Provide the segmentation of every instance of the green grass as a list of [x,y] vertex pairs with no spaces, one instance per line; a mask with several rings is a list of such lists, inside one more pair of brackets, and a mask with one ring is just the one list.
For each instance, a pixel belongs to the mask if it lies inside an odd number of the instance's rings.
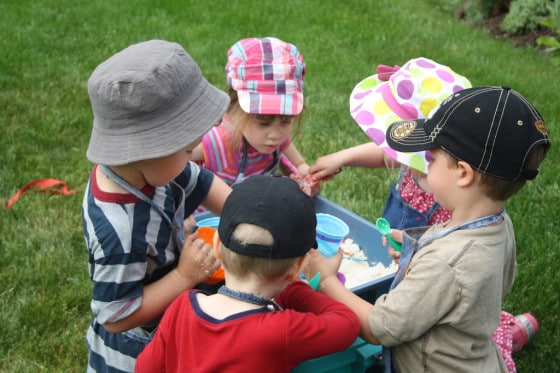
[[[86,364],[85,332],[91,316],[89,305],[91,287],[87,273],[87,256],[81,228],[81,199],[91,164],[84,158],[93,119],[86,89],[88,76],[99,63],[131,43],[154,38],[176,41],[183,45],[198,63],[209,80],[225,90],[224,68],[226,49],[241,37],[274,35],[297,45],[304,56],[308,67],[306,78],[306,124],[296,143],[309,162],[324,154],[368,140],[348,114],[348,95],[357,82],[374,72],[376,64],[401,64],[414,57],[425,56],[452,67],[476,84],[508,84],[532,100],[546,120],[554,145],[542,167],[541,174],[509,202],[508,209],[516,227],[519,274],[503,308],[512,313],[533,312],[542,326],[534,341],[514,356],[520,372],[558,372],[560,309],[558,293],[560,199],[558,138],[560,111],[558,69],[534,48],[513,48],[507,41],[491,39],[483,30],[471,28],[445,13],[435,0],[257,1],[137,1],[133,2],[52,0],[48,1],[3,0],[0,4],[0,125],[0,199],[7,199],[30,180],[51,177],[65,181],[77,193],[69,197],[35,193],[27,194],[10,209],[0,208],[0,371],[15,372],[83,372]],[[346,169],[343,174],[323,186],[323,196],[371,220],[380,214],[387,194],[387,182],[396,176],[388,170]]]

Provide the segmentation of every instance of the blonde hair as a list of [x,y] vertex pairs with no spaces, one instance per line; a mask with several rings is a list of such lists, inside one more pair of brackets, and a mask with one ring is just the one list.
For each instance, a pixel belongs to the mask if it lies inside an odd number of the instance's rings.
[[[300,258],[275,259],[271,259],[259,257],[255,257],[238,254],[227,248],[225,245],[221,244],[221,252],[223,267],[231,274],[241,279],[245,279],[253,276],[265,280],[276,280],[287,274],[298,260]],[[231,236],[243,244],[274,245],[274,239],[269,231],[261,227],[252,224],[242,223],[237,226]]]
[[[245,113],[241,107],[238,100],[237,91],[230,87],[228,93],[230,100],[230,104],[227,111],[227,115],[232,125],[233,134],[231,140],[230,146],[235,149],[241,144],[243,137],[243,133],[253,118],[265,115]],[[271,115],[266,115],[267,116],[294,117],[294,121],[296,128],[293,138],[297,137],[300,132],[303,125],[303,115],[304,109],[301,113],[295,116]]]

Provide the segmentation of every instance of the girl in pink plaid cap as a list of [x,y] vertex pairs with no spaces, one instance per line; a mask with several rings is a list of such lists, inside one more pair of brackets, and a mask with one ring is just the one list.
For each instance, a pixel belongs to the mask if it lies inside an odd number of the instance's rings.
[[[267,175],[281,172],[286,175],[293,173],[302,178],[308,175],[309,166],[292,142],[291,134],[294,123],[296,123],[296,134],[301,128],[304,102],[303,86],[306,67],[302,56],[294,45],[272,37],[241,39],[228,50],[228,59],[225,69],[229,87],[230,105],[220,124],[207,133],[193,153],[193,159],[223,179],[227,184],[232,185],[252,175]],[[314,189],[313,195],[319,191]]]
[[[385,131],[392,123],[409,119],[424,118],[442,101],[454,92],[471,87],[471,83],[464,77],[456,73],[448,67],[423,57],[409,60],[403,67],[378,65],[377,74],[368,77],[356,85],[350,97],[350,113],[360,127],[372,141],[320,157],[310,168],[311,177],[318,178],[335,175],[345,166],[374,168],[387,167],[392,168],[400,166],[399,178],[395,185],[390,185],[390,192],[383,213],[393,229],[391,234],[396,241],[401,242],[400,229],[443,223],[451,218],[451,212],[445,209],[436,202],[425,181],[429,160],[429,152],[404,153],[395,151],[387,145]],[[520,349],[526,340],[521,342],[514,339],[512,328],[519,323],[513,315],[502,310],[500,323],[493,336],[493,340],[499,348],[510,372],[516,372],[515,364],[512,355],[513,348]],[[401,254],[390,247],[388,252],[398,262]],[[539,328],[533,317],[534,329]]]

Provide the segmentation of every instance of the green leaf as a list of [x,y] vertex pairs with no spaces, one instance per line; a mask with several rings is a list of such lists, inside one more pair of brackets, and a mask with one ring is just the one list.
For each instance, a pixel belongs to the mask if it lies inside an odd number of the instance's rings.
[[558,38],[550,36],[542,36],[536,39],[537,44],[541,46],[545,46],[551,48],[560,48],[560,41]]
[[555,20],[552,18],[554,17],[548,17],[541,19],[539,22],[539,24],[545,27],[552,29],[559,28],[560,26],[560,25],[556,25]]

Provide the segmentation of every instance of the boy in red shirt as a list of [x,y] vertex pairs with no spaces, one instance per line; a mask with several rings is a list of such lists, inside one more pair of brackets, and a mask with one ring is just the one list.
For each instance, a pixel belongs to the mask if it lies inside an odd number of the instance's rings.
[[197,290],[187,291],[167,309],[154,338],[137,359],[136,372],[259,372],[287,372],[301,362],[345,349],[356,339],[359,331],[358,318],[348,307],[311,289],[307,284],[299,280],[306,263],[309,251],[317,246],[315,238],[316,214],[313,200],[301,190],[296,182],[286,177],[274,177],[258,175],[250,177],[235,185],[223,208],[218,231],[221,243],[217,254],[222,259],[226,284],[220,288],[217,294],[209,295]]

